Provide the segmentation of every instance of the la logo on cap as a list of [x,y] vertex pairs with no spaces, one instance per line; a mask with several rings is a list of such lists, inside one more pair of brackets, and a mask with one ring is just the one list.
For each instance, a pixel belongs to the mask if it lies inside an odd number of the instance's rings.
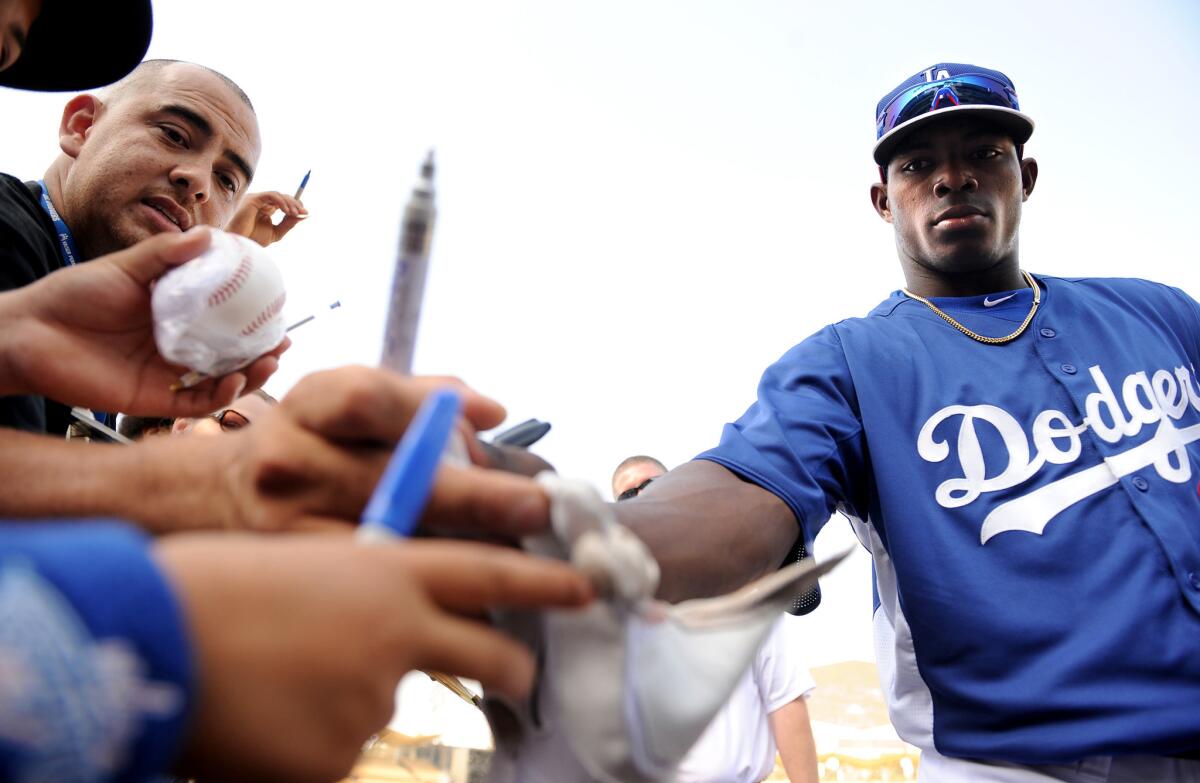
[[951,77],[947,69],[939,69],[935,74],[933,68],[925,70],[924,74],[927,82],[938,81],[945,79],[949,79]]

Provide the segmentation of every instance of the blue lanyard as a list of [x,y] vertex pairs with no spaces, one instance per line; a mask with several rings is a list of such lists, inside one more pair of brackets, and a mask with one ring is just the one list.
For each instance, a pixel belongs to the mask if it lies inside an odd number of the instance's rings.
[[[44,179],[38,181],[41,190],[40,204],[54,224],[58,237],[62,260],[66,266],[73,266],[79,259],[79,254],[70,230],[59,214],[49,197],[47,188]],[[100,411],[93,412],[96,419],[103,423],[110,423],[110,414]]]
[[40,203],[43,209],[53,222],[58,237],[62,260],[66,266],[73,266],[79,259],[79,253],[69,228],[57,211],[49,197],[47,188],[44,180],[39,180],[38,183],[41,189]]

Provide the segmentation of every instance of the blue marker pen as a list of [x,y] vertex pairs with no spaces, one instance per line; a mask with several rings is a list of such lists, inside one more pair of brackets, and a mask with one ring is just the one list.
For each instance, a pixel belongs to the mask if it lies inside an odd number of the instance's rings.
[[434,476],[458,417],[462,401],[454,390],[444,389],[433,393],[424,401],[395,450],[361,517],[358,537],[365,541],[376,541],[410,536],[415,530],[432,488]]
[[309,180],[311,174],[311,170],[306,172],[306,173],[303,179],[294,196],[295,199],[299,200],[303,194],[306,186]]

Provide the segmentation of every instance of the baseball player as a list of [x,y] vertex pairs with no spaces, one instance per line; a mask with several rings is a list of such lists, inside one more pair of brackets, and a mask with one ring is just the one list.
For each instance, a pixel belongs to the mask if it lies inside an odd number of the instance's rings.
[[923,751],[920,776],[925,781],[1200,781],[1200,517],[1200,382],[1200,305],[1178,289],[1138,279],[1066,279],[1031,273],[1020,265],[1018,232],[1023,205],[1034,191],[1039,165],[1023,151],[1035,127],[1004,73],[969,65],[945,62],[917,72],[878,103],[874,209],[893,229],[905,285],[864,316],[829,325],[790,350],[762,376],[756,400],[741,418],[725,427],[719,445],[649,485],[616,510],[649,544],[663,567],[663,594],[668,600],[719,593],[778,565],[798,538],[811,540],[834,510],[844,512],[873,556],[876,600],[874,618],[882,683],[898,733]]

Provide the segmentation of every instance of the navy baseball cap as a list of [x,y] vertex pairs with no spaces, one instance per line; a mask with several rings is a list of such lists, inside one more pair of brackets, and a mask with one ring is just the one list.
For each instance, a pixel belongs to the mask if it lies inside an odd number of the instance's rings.
[[124,77],[140,63],[149,46],[152,30],[151,0],[43,0],[41,10],[29,29],[20,57],[11,67],[0,72],[0,85],[36,91],[69,91],[90,89],[110,84]]
[[913,129],[950,112],[974,111],[1006,130],[1018,145],[1025,143],[1034,131],[1033,120],[1021,112],[1013,83],[1006,75],[998,71],[967,64],[953,63],[939,63],[915,74],[883,97],[877,105],[877,140],[873,154],[875,162],[885,167],[900,141]]

